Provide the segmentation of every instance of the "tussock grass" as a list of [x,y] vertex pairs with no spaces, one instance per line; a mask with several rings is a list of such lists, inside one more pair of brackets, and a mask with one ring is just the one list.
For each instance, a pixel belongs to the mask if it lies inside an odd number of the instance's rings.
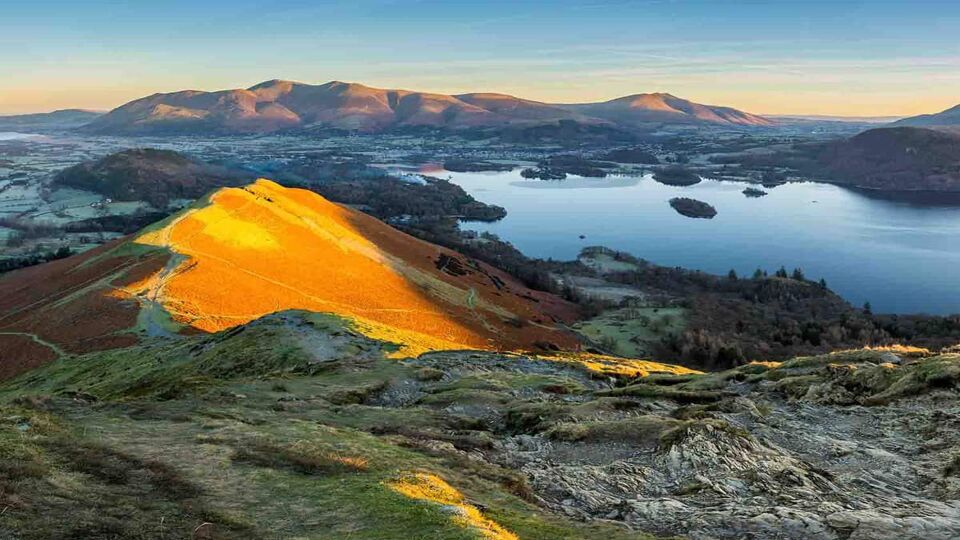
[[237,443],[232,459],[237,462],[249,463],[254,465],[277,468],[286,467],[305,474],[339,474],[349,472],[367,471],[369,461],[367,457],[341,454],[323,446],[305,441],[300,441],[290,444],[283,444],[262,440]]
[[623,387],[596,392],[600,396],[627,396],[635,398],[654,399],[669,399],[681,403],[706,403],[719,401],[725,397],[724,393],[718,391],[704,390],[688,390],[671,386],[665,386],[641,382]]
[[560,423],[546,432],[547,436],[552,439],[570,442],[612,442],[634,444],[645,446],[655,446],[663,435],[669,430],[681,425],[680,421],[674,419],[651,415],[644,415],[625,419],[605,421],[589,421],[573,423]]

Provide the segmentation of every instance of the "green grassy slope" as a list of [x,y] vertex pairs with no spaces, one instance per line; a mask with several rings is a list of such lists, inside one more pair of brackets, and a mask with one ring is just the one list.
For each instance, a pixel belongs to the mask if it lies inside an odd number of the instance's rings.
[[[0,447],[5,458],[0,465],[0,538],[229,538],[480,539],[481,532],[452,520],[450,506],[409,499],[389,488],[388,483],[412,471],[435,473],[458,490],[488,518],[523,538],[643,537],[617,525],[580,523],[537,508],[522,476],[508,469],[467,458],[456,448],[490,444],[492,439],[482,420],[445,412],[437,402],[478,399],[487,392],[508,404],[517,387],[581,390],[565,377],[549,375],[498,375],[486,380],[439,381],[437,369],[384,359],[381,344],[363,338],[334,318],[287,312],[220,334],[150,342],[133,348],[61,360],[0,386]],[[387,389],[424,383],[431,386],[428,398],[402,409],[376,403]],[[427,434],[454,441],[449,447],[421,446]]]

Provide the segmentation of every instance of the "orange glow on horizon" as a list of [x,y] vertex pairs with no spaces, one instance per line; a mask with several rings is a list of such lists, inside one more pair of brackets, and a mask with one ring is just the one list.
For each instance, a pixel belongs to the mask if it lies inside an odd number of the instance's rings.
[[[731,107],[751,113],[765,115],[906,116],[935,113],[957,105],[960,100],[951,88],[931,89],[921,94],[915,87],[908,93],[882,90],[871,92],[858,92],[856,100],[850,100],[851,91],[823,90],[788,83],[778,88],[761,90],[718,85],[717,81],[691,80],[650,82],[617,80],[608,84],[594,84],[587,86],[581,84],[540,86],[521,84],[514,78],[477,88],[450,81],[439,84],[427,84],[414,80],[371,80],[369,85],[386,87],[427,88],[432,92],[446,94],[468,93],[489,89],[527,99],[549,103],[576,103],[599,102],[639,93],[666,92],[698,103]],[[0,82],[0,116],[48,112],[61,109],[80,109],[108,111],[133,100],[159,92],[173,92],[185,89],[214,91],[229,88],[245,87],[251,81],[224,81],[206,85],[187,78],[181,81],[159,81],[155,84],[143,83],[135,87],[111,85],[106,87],[100,81],[82,81],[74,86],[44,79],[35,84],[6,87]],[[757,81],[759,86],[770,88],[769,84]]]

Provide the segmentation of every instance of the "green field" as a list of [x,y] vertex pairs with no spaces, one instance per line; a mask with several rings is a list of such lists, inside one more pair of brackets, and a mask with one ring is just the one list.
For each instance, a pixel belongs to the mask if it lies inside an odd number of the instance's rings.
[[668,335],[682,332],[685,326],[686,314],[684,308],[668,307],[626,307],[606,311],[595,318],[576,324],[575,329],[612,353],[632,357],[640,357],[649,356],[652,352],[652,345]]

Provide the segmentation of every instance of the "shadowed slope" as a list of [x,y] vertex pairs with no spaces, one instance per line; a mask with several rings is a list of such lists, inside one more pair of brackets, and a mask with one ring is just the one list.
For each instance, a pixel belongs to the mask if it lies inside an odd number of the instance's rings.
[[848,139],[825,144],[816,156],[819,165],[832,181],[864,188],[897,191],[960,191],[960,133],[925,128],[907,127],[886,127],[868,130]]
[[[310,191],[284,188],[264,179],[245,187],[221,189],[199,203],[119,245],[105,247],[93,253],[10,274],[0,281],[0,332],[8,332],[7,341],[35,349],[39,343],[22,338],[34,336],[70,352],[127,345],[136,340],[129,330],[135,327],[139,335],[158,335],[179,330],[213,332],[233,327],[274,312],[292,309],[334,313],[352,320],[361,333],[400,345],[399,356],[443,349],[532,350],[543,347],[576,348],[576,339],[555,325],[573,318],[573,307],[555,296],[531,291],[506,274],[450,251],[405,235],[367,215],[337,205]],[[50,353],[32,363],[16,357],[17,365],[32,366],[52,358]]]
[[170,256],[162,250],[152,250],[127,246],[114,242],[81,255],[59,260],[0,276],[0,379],[4,379],[56,358],[65,353],[79,353],[129,345],[138,342],[131,329],[136,325],[139,311],[138,304],[129,295],[115,292],[116,288],[139,281],[163,268]]

